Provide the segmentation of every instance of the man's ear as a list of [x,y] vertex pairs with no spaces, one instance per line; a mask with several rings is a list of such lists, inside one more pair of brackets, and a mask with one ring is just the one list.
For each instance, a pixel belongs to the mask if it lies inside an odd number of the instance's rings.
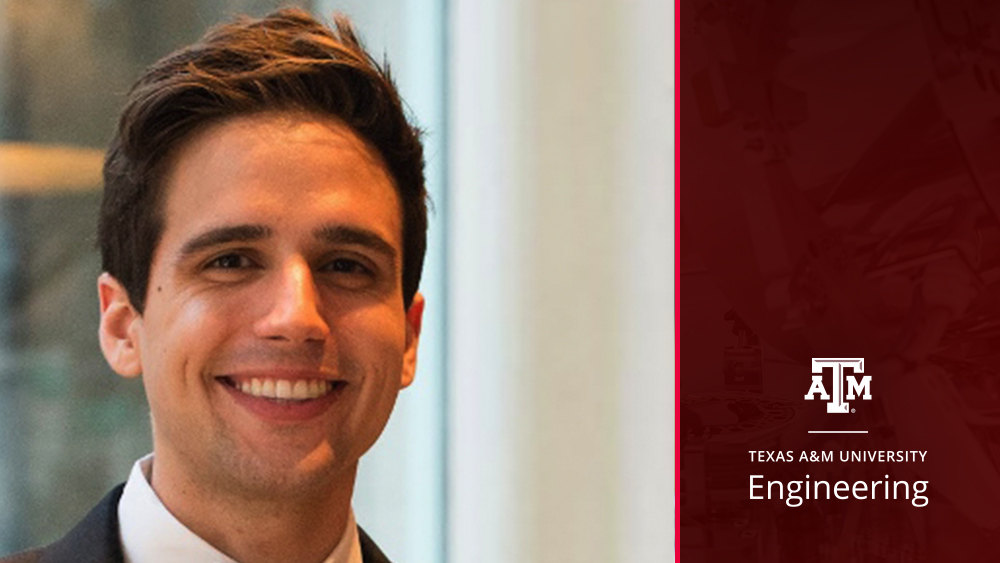
[[401,388],[405,388],[411,384],[415,376],[417,361],[417,351],[419,338],[421,330],[423,313],[425,304],[425,300],[421,293],[417,292],[414,297],[410,306],[406,312],[406,338],[401,381]]
[[106,272],[98,276],[97,285],[101,316],[99,328],[100,345],[104,356],[112,369],[122,377],[135,377],[140,375],[142,371],[137,329],[141,327],[142,317],[130,302],[127,292],[120,282]]

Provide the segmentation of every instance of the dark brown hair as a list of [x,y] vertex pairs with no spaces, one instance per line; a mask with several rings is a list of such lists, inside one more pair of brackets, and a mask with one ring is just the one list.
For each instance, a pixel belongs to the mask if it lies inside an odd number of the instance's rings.
[[345,16],[335,16],[334,29],[325,26],[304,11],[285,8],[260,19],[242,18],[209,30],[199,42],[170,54],[149,67],[130,90],[104,164],[104,194],[99,217],[98,237],[103,269],[123,284],[135,309],[143,312],[152,258],[163,230],[163,180],[172,153],[197,129],[232,117],[272,110],[304,111],[334,117],[347,125],[380,154],[399,194],[402,209],[403,241],[402,287],[405,307],[409,307],[419,284],[426,245],[427,210],[420,131],[408,123],[400,98],[386,67],[379,65],[365,50]]

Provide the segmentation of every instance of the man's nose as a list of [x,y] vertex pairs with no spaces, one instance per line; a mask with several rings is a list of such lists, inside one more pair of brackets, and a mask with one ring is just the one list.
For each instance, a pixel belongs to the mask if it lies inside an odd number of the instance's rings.
[[329,327],[321,313],[321,302],[310,267],[303,259],[298,258],[289,261],[276,273],[277,277],[269,286],[270,295],[262,295],[261,298],[269,301],[270,305],[266,314],[255,323],[255,331],[260,338],[293,342],[322,341],[329,335]]

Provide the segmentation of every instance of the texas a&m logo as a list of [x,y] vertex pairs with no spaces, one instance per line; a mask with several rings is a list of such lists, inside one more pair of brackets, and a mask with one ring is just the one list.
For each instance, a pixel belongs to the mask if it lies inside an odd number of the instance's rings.
[[[813,400],[817,394],[821,399],[828,401],[827,408],[827,413],[846,413],[851,412],[850,407],[847,401],[860,397],[864,400],[871,400],[871,375],[864,375],[859,381],[857,376],[864,374],[864,358],[812,358],[812,383],[805,397],[806,400]],[[823,381],[823,370],[828,367],[832,369],[832,393],[828,393]],[[852,368],[854,374],[844,375],[844,367]]]

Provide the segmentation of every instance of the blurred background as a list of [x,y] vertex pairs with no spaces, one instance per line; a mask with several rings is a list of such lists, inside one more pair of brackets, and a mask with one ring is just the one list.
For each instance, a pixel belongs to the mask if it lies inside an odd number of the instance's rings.
[[[297,4],[327,19],[335,10],[351,15],[371,51],[385,54],[416,122],[426,130],[427,177],[434,204],[423,287],[428,303],[417,381],[401,395],[387,431],[363,461],[355,497],[356,517],[394,561],[465,562],[667,561],[673,559],[673,364],[673,6],[661,0],[318,0]],[[285,3],[260,0],[0,0],[0,554],[60,538],[112,485],[124,480],[133,461],[150,450],[148,414],[140,382],[121,380],[107,368],[98,350],[95,283],[100,261],[94,245],[101,162],[125,93],[145,65],[200,36],[212,24],[240,13],[261,15]]]

